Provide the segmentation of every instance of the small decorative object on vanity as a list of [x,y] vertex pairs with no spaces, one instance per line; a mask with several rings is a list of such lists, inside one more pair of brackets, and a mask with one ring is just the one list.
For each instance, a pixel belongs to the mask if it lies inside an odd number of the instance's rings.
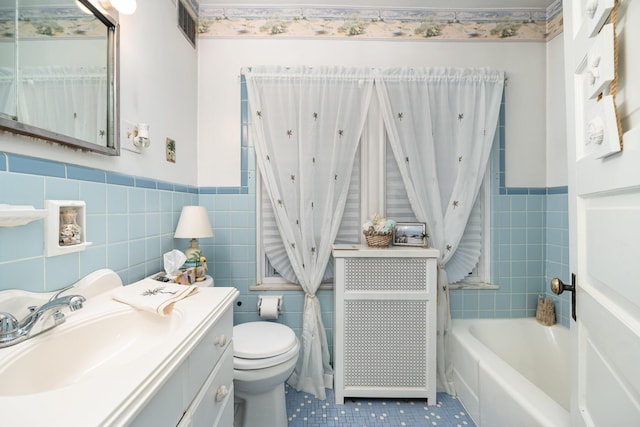
[[200,256],[199,261],[196,265],[196,281],[200,282],[205,280],[206,272],[208,269],[206,261],[207,261],[206,257],[202,256]]
[[374,214],[371,219],[367,220],[362,226],[364,235],[368,246],[371,247],[379,247],[381,248],[388,247],[391,240],[396,222],[385,218],[381,218],[378,214]]
[[74,207],[62,207],[60,210],[60,222],[59,245],[64,246],[74,245],[81,243],[81,236],[82,230],[77,221],[78,210]]

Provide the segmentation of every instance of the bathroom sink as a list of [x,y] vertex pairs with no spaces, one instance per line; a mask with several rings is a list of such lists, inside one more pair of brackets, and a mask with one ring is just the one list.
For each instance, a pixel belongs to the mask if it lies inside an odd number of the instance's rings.
[[[75,311],[62,308],[66,321],[53,328],[26,340],[0,349],[0,426],[27,425],[57,427],[80,426],[129,426],[152,404],[155,416],[162,418],[167,413],[179,413],[184,403],[180,398],[168,398],[161,393],[173,377],[178,379],[170,385],[180,388],[182,379],[189,378],[191,366],[186,361],[196,349],[202,349],[199,354],[216,345],[210,330],[228,310],[238,291],[232,288],[203,288],[193,295],[177,302],[165,317],[113,300],[113,293],[123,286],[120,277],[113,270],[101,269],[88,275],[76,283],[69,292],[87,298],[82,308]],[[34,296],[26,291],[0,291],[0,308],[21,317]],[[41,295],[36,305],[46,302],[55,292]],[[146,422],[138,425],[161,425],[156,422]]]
[[162,317],[128,308],[121,310],[113,310],[88,316],[71,316],[66,323],[16,346],[14,355],[0,368],[0,384],[4,385],[0,390],[0,396],[13,396],[28,395],[50,391],[69,386],[89,376],[115,369],[154,352],[179,324],[182,316],[179,310],[174,310],[172,316]]

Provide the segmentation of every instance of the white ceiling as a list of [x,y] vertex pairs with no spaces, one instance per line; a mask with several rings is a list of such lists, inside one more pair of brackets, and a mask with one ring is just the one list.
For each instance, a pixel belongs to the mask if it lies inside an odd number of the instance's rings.
[[314,5],[323,6],[336,6],[340,7],[357,6],[364,7],[369,6],[373,7],[400,8],[425,8],[448,9],[518,9],[523,8],[544,9],[554,2],[554,0],[346,0],[341,2],[336,0],[230,0],[198,0],[199,5],[242,5],[265,6],[289,5],[308,6]]

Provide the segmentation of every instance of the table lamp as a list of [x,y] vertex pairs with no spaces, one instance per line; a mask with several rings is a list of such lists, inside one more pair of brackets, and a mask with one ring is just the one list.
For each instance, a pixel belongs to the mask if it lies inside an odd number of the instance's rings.
[[197,238],[213,237],[214,235],[209,221],[207,212],[205,207],[201,206],[183,206],[180,218],[174,236],[176,238],[187,238],[191,239],[190,246],[184,252],[187,258],[187,263],[199,263],[201,254],[201,250],[198,246]]

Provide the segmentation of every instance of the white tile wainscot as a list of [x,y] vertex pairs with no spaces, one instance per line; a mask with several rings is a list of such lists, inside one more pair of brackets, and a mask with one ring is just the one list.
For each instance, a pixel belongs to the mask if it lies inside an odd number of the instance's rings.
[[334,344],[335,396],[336,404],[344,404],[344,397],[409,398],[426,398],[429,404],[436,404],[436,320],[437,264],[438,250],[418,247],[392,247],[383,249],[358,246],[341,249],[345,246],[335,246],[333,252],[335,259],[335,321]]

